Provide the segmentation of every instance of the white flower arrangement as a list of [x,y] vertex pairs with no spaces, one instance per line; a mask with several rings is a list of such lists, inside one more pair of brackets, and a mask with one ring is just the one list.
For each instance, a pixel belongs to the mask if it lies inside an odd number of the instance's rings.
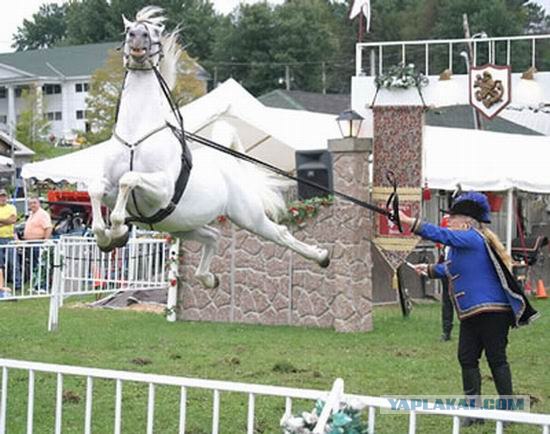
[[[354,400],[340,402],[339,410],[330,416],[324,431],[325,434],[368,434],[368,430],[365,424],[361,420],[360,415],[365,406],[361,401]],[[317,400],[315,407],[311,412],[302,412],[300,416],[287,415],[282,417],[281,424],[284,434],[312,434],[325,404],[323,400]]]
[[403,63],[390,67],[387,72],[376,76],[375,80],[375,84],[378,89],[382,88],[391,89],[408,89],[415,87],[420,90],[420,88],[425,87],[428,83],[428,78],[424,75],[416,70],[413,63],[406,65]]

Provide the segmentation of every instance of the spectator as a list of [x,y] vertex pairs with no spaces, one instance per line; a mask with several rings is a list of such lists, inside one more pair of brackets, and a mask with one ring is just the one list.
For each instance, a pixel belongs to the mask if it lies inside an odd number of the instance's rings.
[[21,285],[20,278],[20,271],[17,263],[18,261],[17,255],[15,249],[7,249],[6,247],[2,247],[14,241],[14,225],[17,219],[17,213],[16,209],[13,205],[8,203],[8,194],[6,190],[2,188],[0,191],[0,268],[2,271],[0,287],[4,287],[4,273],[10,265],[13,271],[15,284],[16,289],[20,289]]
[[41,206],[40,199],[37,197],[32,197],[29,201],[30,214],[25,224],[24,233],[24,240],[42,240],[49,239],[51,236],[53,227],[50,215]]
[[[25,241],[35,241],[49,239],[52,234],[53,227],[50,215],[41,206],[40,199],[37,197],[31,197],[28,203],[30,211],[30,214],[26,221],[23,236]],[[40,256],[40,246],[33,246],[31,254],[31,272],[36,271]]]

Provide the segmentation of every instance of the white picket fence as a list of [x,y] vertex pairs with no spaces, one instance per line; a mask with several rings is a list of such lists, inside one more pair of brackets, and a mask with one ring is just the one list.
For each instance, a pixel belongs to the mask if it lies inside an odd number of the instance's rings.
[[[148,290],[169,288],[169,309],[176,305],[176,287],[172,283],[177,275],[177,267],[178,243],[170,243],[165,238],[137,237],[131,238],[126,246],[107,253],[101,252],[93,238],[68,236],[53,240],[26,242],[15,242],[0,246],[0,267],[4,280],[4,286],[10,290],[0,291],[0,301],[47,297],[51,300],[48,326],[49,330],[54,330],[58,327],[59,308],[67,296],[96,294],[119,291]],[[171,321],[175,320],[175,313],[168,315]]]
[[[93,414],[93,401],[98,398],[94,391],[94,382],[107,380],[114,382],[114,433],[120,434],[123,423],[123,394],[125,383],[139,383],[148,386],[146,429],[147,434],[152,434],[155,428],[156,392],[161,387],[176,387],[179,391],[180,399],[178,411],[173,412],[174,422],[179,426],[178,433],[185,434],[187,423],[188,391],[192,389],[209,390],[212,394],[211,434],[229,431],[220,424],[221,394],[226,393],[237,393],[244,394],[248,397],[246,433],[251,434],[255,433],[256,419],[255,405],[257,397],[271,397],[284,400],[285,406],[284,416],[292,414],[293,400],[312,400],[323,399],[327,402],[313,433],[323,433],[330,414],[337,409],[341,400],[352,400],[362,403],[368,415],[368,433],[372,434],[376,433],[376,409],[392,409],[390,401],[385,398],[345,394],[343,380],[337,378],[331,391],[314,390],[209,380],[71,366],[4,359],[0,359],[0,366],[2,373],[0,404],[0,434],[5,434],[10,416],[9,406],[10,398],[9,377],[13,371],[26,371],[27,379],[26,420],[20,422],[26,424],[26,434],[34,433],[35,395],[42,382],[35,379],[38,373],[56,374],[54,426],[47,431],[61,434],[63,423],[63,404],[64,380],[68,377],[75,377],[85,379],[86,385],[82,431],[86,434],[92,434],[94,420],[113,416],[104,414]],[[518,424],[539,426],[544,434],[550,434],[550,415],[512,411],[492,410],[446,410],[430,411],[420,408],[409,412],[408,434],[416,433],[417,417],[422,414],[434,414],[453,419],[452,434],[460,434],[459,421],[461,417],[485,418],[487,427],[490,422],[496,422],[495,430],[496,434],[503,434],[503,422]],[[24,432],[24,426],[17,427],[17,432]]]
[[57,243],[48,239],[47,241],[39,241],[19,242],[0,245],[0,271],[2,275],[2,287],[10,290],[0,291],[0,300],[5,299],[22,299],[42,297],[47,297],[51,294],[53,281],[55,248],[57,248]]
[[134,290],[163,288],[167,286],[166,269],[168,250],[168,244],[164,238],[132,238],[125,247],[116,249],[109,253],[102,252],[97,246],[95,239],[87,237],[63,237],[59,243],[62,262],[61,274],[63,295],[83,295],[101,292],[122,290],[127,288]]

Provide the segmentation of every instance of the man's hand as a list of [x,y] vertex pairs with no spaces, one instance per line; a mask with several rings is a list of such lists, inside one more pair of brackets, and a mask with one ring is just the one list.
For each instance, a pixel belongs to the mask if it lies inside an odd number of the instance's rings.
[[428,276],[428,264],[415,264],[414,269],[418,276]]
[[415,219],[409,216],[402,211],[400,209],[399,213],[399,217],[401,222],[410,226],[414,223]]

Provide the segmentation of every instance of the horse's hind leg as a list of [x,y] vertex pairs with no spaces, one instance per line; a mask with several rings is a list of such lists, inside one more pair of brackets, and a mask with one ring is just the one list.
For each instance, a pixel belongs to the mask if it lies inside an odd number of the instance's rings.
[[197,241],[203,245],[202,254],[199,265],[195,273],[195,277],[201,282],[204,287],[209,288],[216,288],[219,284],[219,280],[217,276],[210,271],[210,266],[213,258],[217,250],[218,241],[220,236],[219,231],[213,228],[204,225],[203,227],[187,232],[180,234],[174,234],[183,239],[184,239]]
[[276,224],[267,217],[262,210],[261,214],[255,214],[253,219],[247,218],[241,218],[240,216],[230,217],[236,224],[258,235],[274,242],[281,246],[289,248],[307,259],[317,262],[320,266],[324,268],[330,264],[329,251],[316,246],[307,244],[296,239],[290,232],[286,226]]

